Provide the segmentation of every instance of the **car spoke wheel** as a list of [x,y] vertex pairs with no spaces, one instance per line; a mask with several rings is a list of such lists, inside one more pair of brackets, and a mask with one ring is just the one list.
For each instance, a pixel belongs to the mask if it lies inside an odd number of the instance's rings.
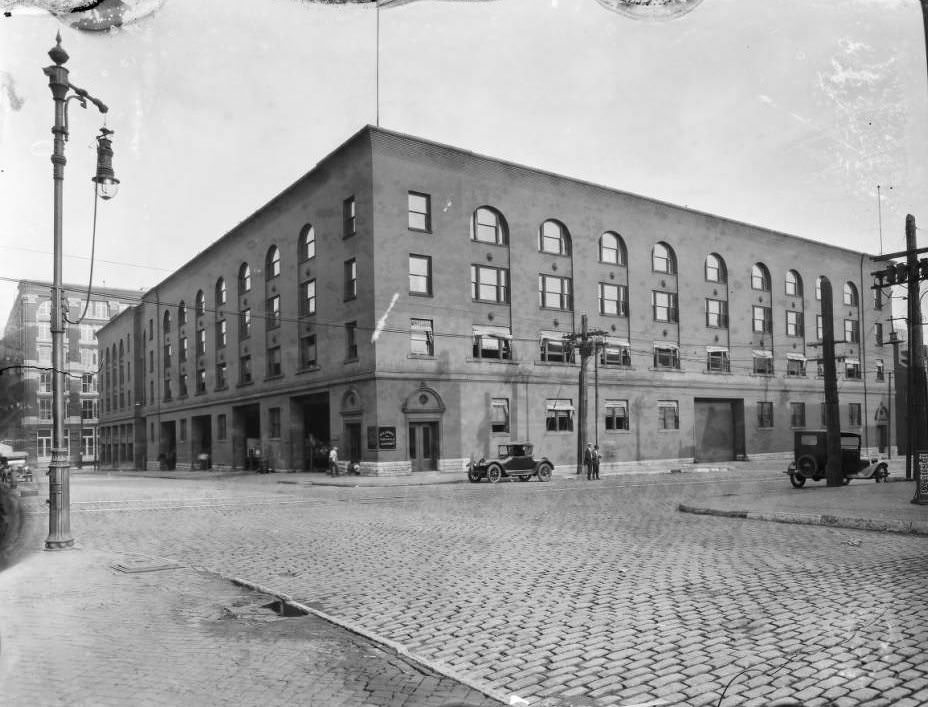
[[490,483],[497,483],[502,477],[502,470],[500,466],[494,464],[489,467],[487,471],[487,477]]
[[475,483],[480,482],[481,476],[474,466],[470,465],[468,469],[468,479],[471,483]]
[[804,486],[806,479],[802,474],[795,473],[790,475],[790,481],[793,487],[797,488],[801,488]]
[[797,472],[800,472],[803,477],[815,477],[817,470],[817,463],[814,457],[810,455],[803,455],[797,460],[796,465]]
[[551,467],[547,464],[543,464],[538,468],[537,475],[540,481],[545,482],[550,481],[552,473]]

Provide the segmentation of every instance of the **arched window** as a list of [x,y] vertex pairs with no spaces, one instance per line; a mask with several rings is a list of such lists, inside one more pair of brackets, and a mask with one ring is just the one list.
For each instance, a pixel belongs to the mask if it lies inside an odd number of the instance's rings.
[[196,301],[196,314],[200,316],[204,314],[206,310],[205,305],[205,297],[203,291],[199,290],[197,293],[195,303]]
[[844,304],[850,306],[858,307],[858,294],[856,286],[851,282],[846,282],[844,286],[843,297]]
[[215,287],[215,300],[217,308],[227,302],[227,292],[224,278],[220,277],[217,281]]
[[[171,320],[170,311],[166,310],[163,317],[163,332],[165,335],[169,333],[171,329]],[[122,348],[122,342],[120,342],[120,348]]]
[[182,299],[178,306],[178,326],[184,326],[187,322],[187,310],[185,302]]
[[270,247],[266,255],[265,272],[265,279],[268,280],[278,277],[280,273],[280,254],[276,245]]
[[771,287],[770,275],[768,270],[763,263],[757,263],[752,267],[751,276],[751,285],[752,289],[762,291],[770,291]]
[[710,282],[723,283],[727,283],[727,269],[723,259],[715,253],[712,253],[707,256],[705,264],[705,279]]
[[793,296],[803,296],[802,278],[796,270],[789,270],[786,275],[785,284],[785,294]]
[[819,276],[816,280],[815,289],[815,298],[820,301],[822,298],[822,293],[821,289],[823,280],[823,276]]
[[569,237],[566,227],[562,224],[553,220],[547,220],[541,226],[539,230],[539,249],[543,252],[564,255],[569,255],[570,251],[569,244]]
[[251,289],[251,273],[250,266],[246,263],[243,262],[239,268],[238,279],[238,285],[239,295],[249,292]]
[[315,255],[315,236],[314,227],[310,224],[306,224],[300,231],[298,246],[299,260],[304,261],[314,257]]
[[508,242],[508,234],[505,220],[499,212],[489,207],[480,207],[474,211],[472,226],[472,240],[485,243],[503,245]]
[[626,253],[625,246],[620,236],[616,233],[607,231],[601,235],[599,246],[599,258],[600,262],[618,265],[626,265]]
[[675,256],[673,251],[670,246],[663,242],[659,242],[652,248],[652,271],[667,274],[674,274],[677,270]]

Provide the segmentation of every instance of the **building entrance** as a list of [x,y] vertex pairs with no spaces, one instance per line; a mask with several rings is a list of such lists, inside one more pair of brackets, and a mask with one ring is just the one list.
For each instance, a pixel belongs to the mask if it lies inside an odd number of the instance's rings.
[[309,471],[324,471],[328,464],[327,455],[331,437],[329,395],[325,392],[292,399],[291,408],[293,419],[301,421],[302,427],[298,434],[293,434],[294,467]]
[[438,422],[413,422],[408,425],[409,455],[412,472],[437,470],[437,460],[440,456],[438,430]]
[[211,435],[211,416],[206,415],[204,416],[195,416],[191,418],[191,442],[194,468],[201,469],[211,468],[212,462]]
[[[160,426],[160,441],[158,461],[162,469],[167,469],[171,470],[175,469],[177,456],[176,424],[173,420],[168,422],[162,422]],[[114,459],[118,459],[117,445],[118,441],[114,440],[113,447],[114,451],[113,455]]]
[[745,454],[744,427],[744,407],[742,399],[724,399],[696,398],[694,402],[695,431],[694,462],[732,461]]
[[250,464],[249,449],[253,455],[256,451],[263,452],[261,443],[260,408],[258,404],[233,407],[232,423],[233,465],[237,468],[248,468]]

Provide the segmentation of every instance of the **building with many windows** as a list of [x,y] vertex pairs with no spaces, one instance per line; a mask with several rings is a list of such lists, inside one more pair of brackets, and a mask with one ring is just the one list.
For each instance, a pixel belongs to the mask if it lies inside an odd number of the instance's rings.
[[[131,438],[136,452],[109,457],[155,465],[243,467],[258,452],[280,469],[307,469],[330,442],[368,474],[393,474],[428,469],[459,471],[466,460],[495,452],[497,442],[526,438],[559,465],[576,460],[579,356],[565,339],[587,314],[590,328],[603,332],[589,366],[588,438],[599,442],[605,465],[637,460],[722,460],[789,451],[795,430],[822,426],[820,277],[833,284],[842,428],[864,432],[871,446],[884,439],[872,416],[883,401],[882,298],[870,295],[866,255],[368,126],[327,156],[315,168],[147,293],[138,307],[123,313],[100,332],[102,365],[104,445],[119,448]],[[123,355],[133,361],[131,380],[117,377]]]
[[[19,285],[16,300],[7,320],[3,343],[7,382],[0,435],[17,449],[28,452],[31,463],[44,466],[51,460],[52,430],[52,381],[51,282],[21,281]],[[65,285],[66,317],[75,323],[65,325],[65,423],[69,457],[74,467],[97,461],[98,445],[97,427],[100,409],[98,369],[99,360],[96,333],[113,316],[139,301],[139,292],[107,288],[93,288],[88,301],[86,286]]]

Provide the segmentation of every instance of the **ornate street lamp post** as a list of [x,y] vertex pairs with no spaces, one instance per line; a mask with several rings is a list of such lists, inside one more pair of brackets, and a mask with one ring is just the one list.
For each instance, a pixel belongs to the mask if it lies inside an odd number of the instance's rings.
[[[65,549],[73,546],[74,541],[70,531],[69,461],[68,457],[67,432],[65,428],[65,400],[64,323],[62,279],[62,202],[65,159],[64,144],[68,137],[67,102],[75,98],[85,109],[88,100],[102,113],[109,111],[106,105],[69,82],[69,70],[63,66],[69,57],[61,45],[60,31],[56,38],[56,45],[48,53],[54,64],[43,69],[48,78],[55,105],[54,146],[52,157],[54,188],[54,267],[51,301],[53,422],[52,460],[49,466],[49,534],[45,543],[46,549]],[[98,158],[97,175],[91,180],[96,183],[97,193],[104,199],[112,198],[118,185],[111,166],[112,150],[108,136],[113,132],[103,128],[98,139]]]

